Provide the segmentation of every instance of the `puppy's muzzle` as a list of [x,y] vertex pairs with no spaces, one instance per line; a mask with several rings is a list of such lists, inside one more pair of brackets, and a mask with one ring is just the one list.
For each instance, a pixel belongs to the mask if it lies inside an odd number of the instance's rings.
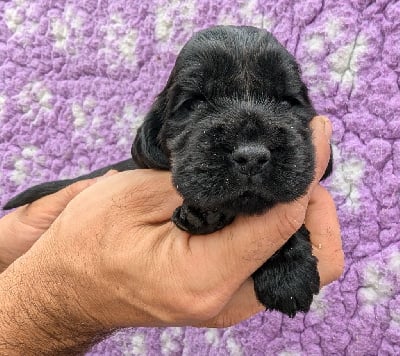
[[248,176],[253,176],[259,174],[265,170],[269,164],[271,156],[269,149],[265,146],[261,144],[257,143],[251,143],[247,144],[242,144],[233,151],[232,155],[232,159],[234,168],[238,174],[242,174]]

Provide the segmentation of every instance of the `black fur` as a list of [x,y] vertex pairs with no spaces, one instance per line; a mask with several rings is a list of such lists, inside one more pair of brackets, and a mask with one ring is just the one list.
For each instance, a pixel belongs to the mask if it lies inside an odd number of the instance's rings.
[[[174,185],[184,199],[183,205],[174,212],[172,219],[178,227],[194,234],[210,233],[226,226],[239,214],[260,214],[279,202],[290,202],[303,195],[314,176],[314,151],[308,124],[316,113],[309,99],[306,87],[302,81],[296,61],[287,51],[269,32],[251,27],[218,26],[196,33],[181,51],[166,86],[156,100],[138,132],[132,147],[132,157],[140,168],[171,169]],[[269,309],[276,309],[292,317],[298,311],[308,311],[313,297],[319,291],[319,278],[316,258],[312,256],[309,234],[304,225],[278,252],[253,274],[257,298]],[[46,194],[39,194],[45,186],[53,182],[38,186],[19,195],[5,206],[9,208],[30,202]],[[330,175],[331,162],[325,176]],[[64,180],[60,187],[67,185]]]
[[24,191],[16,196],[10,200],[4,205],[3,210],[8,210],[30,203],[50,194],[54,193],[71,184],[77,181],[88,179],[101,176],[108,172],[111,168],[118,171],[132,170],[140,167],[136,164],[133,160],[129,159],[99,169],[92,172],[72,179],[68,179],[57,181],[43,183],[32,187]]

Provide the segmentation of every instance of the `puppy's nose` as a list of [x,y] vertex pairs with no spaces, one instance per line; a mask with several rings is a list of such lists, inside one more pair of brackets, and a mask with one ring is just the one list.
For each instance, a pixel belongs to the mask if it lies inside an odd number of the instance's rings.
[[232,159],[236,168],[240,173],[245,174],[250,176],[255,175],[261,172],[265,168],[269,161],[271,156],[270,152],[267,147],[261,144],[245,144],[239,146],[232,154]]

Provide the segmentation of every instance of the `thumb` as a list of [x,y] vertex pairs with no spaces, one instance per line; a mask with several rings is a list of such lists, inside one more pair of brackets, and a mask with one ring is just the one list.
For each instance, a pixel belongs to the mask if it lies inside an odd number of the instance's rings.
[[239,216],[232,223],[223,229],[208,235],[199,235],[191,236],[190,242],[192,252],[197,248],[203,250],[213,264],[210,263],[210,267],[221,271],[222,278],[231,280],[236,279],[236,283],[240,284],[269,258],[300,228],[304,221],[311,192],[322,176],[327,166],[330,155],[330,148],[328,140],[331,131],[329,120],[325,118],[317,117],[310,124],[313,131],[313,143],[315,147],[315,154],[316,170],[314,182],[306,195],[290,203],[284,203],[278,204],[264,214],[256,216]]

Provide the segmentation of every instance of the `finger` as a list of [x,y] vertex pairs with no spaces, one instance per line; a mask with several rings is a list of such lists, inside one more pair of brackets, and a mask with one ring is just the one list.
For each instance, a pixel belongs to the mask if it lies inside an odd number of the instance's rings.
[[96,182],[103,180],[108,177],[116,174],[120,172],[114,169],[110,169],[112,170],[107,171],[104,175],[94,178]]
[[[234,279],[239,285],[269,258],[300,228],[304,221],[308,202],[312,190],[311,188],[307,194],[293,202],[286,204],[279,204],[261,216],[249,217],[237,217],[233,223],[221,230],[206,236],[192,236],[189,243],[193,252],[198,248],[212,260],[211,266],[218,269],[221,273],[222,278]],[[317,117],[312,120],[310,127],[313,131],[313,143],[316,149],[316,167],[314,185],[320,180],[329,162],[330,152],[329,142],[331,133],[331,126],[328,119],[321,117]]]
[[[28,250],[32,245],[49,227],[69,202],[78,194],[97,181],[95,179],[91,179],[77,182],[53,194],[44,197],[30,204],[18,208],[13,212],[7,215],[0,221],[1,229],[3,233],[0,237],[0,245],[3,246],[3,256],[6,250],[11,248],[12,252],[8,252],[8,261],[11,263],[14,259]],[[107,174],[109,175],[116,174],[115,170]]]
[[339,278],[343,271],[344,265],[344,257],[341,238],[340,227],[334,202],[327,190],[318,184],[312,193],[305,219],[305,225],[310,232],[311,242],[313,246],[313,253],[318,259],[318,268],[320,273],[321,285],[325,285]]
[[17,209],[19,218],[23,222],[29,222],[30,225],[34,225],[38,228],[43,228],[47,229],[49,224],[63,211],[68,203],[81,192],[98,181],[105,178],[118,173],[116,170],[110,170],[104,175],[97,178],[78,181],[66,187],[55,193],[46,196],[32,203]]
[[223,309],[217,316],[196,326],[207,327],[228,327],[238,323],[260,312],[265,310],[265,308],[257,299],[254,290],[254,281],[250,278],[243,283]]
[[[173,212],[178,206],[182,204],[182,199],[176,191],[173,186],[170,172],[147,169],[138,169],[136,170],[126,171],[109,178],[103,182],[101,181],[90,189],[98,190],[98,193],[90,192],[92,196],[98,194],[100,199],[104,199],[108,201],[112,201],[112,209],[114,213],[118,213],[125,214],[125,218],[146,225],[150,225],[162,223],[170,220]],[[134,220],[129,217],[134,215]]]
[[55,193],[46,196],[32,203],[27,206],[27,212],[31,213],[36,210],[40,209],[44,209],[50,213],[60,213],[71,200],[81,192],[96,182],[96,179],[89,179],[76,182],[66,187]]
[[314,179],[310,186],[309,193],[318,184],[324,174],[329,162],[330,156],[330,142],[332,131],[332,125],[328,118],[321,116],[317,116],[313,118],[310,124],[313,134],[313,143],[315,150],[315,172]]
[[304,221],[307,202],[305,198],[288,204],[279,204],[265,214],[258,216],[240,216],[235,219],[232,224],[227,226],[223,229],[208,235],[195,236],[191,236],[188,242],[193,253],[200,251],[199,254],[207,256],[208,263],[206,267],[214,270],[218,270],[219,275],[222,280],[230,279],[232,288],[238,288],[244,280],[256,270],[269,258],[300,228]]

